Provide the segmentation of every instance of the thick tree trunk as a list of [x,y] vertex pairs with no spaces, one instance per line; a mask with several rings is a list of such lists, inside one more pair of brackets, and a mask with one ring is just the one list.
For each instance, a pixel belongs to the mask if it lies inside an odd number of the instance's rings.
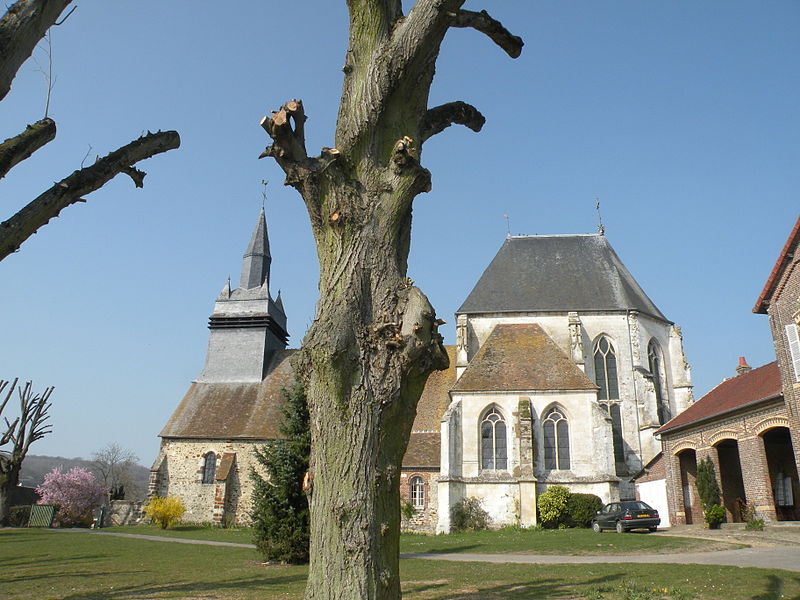
[[7,521],[9,514],[9,501],[8,492],[6,487],[4,483],[0,480],[0,526],[5,526],[8,524]]
[[484,117],[468,103],[453,102],[428,110],[428,95],[441,42],[449,27],[472,27],[484,33],[514,57],[523,44],[487,14],[460,10],[464,0],[419,0],[405,17],[401,0],[347,0],[350,13],[350,41],[344,67],[345,77],[336,133],[336,148],[323,148],[319,157],[308,157],[304,138],[305,116],[302,102],[293,99],[261,123],[274,142],[261,155],[273,157],[286,173],[286,183],[300,191],[308,210],[320,264],[320,296],[317,315],[305,338],[294,368],[304,379],[311,417],[312,448],[310,469],[311,541],[307,600],[393,600],[400,597],[399,564],[399,486],[401,462],[406,449],[420,394],[431,371],[446,368],[449,361],[437,329],[440,323],[426,298],[406,276],[411,230],[412,201],[417,194],[431,190],[430,173],[419,164],[422,142],[456,122],[479,131]]

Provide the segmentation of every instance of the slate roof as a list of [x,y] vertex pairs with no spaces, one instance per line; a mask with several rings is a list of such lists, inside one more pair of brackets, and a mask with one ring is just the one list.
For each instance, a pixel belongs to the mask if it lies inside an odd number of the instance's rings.
[[767,308],[777,285],[778,284],[785,269],[791,262],[794,256],[793,248],[800,244],[800,218],[799,216],[784,246],[779,255],[777,260],[759,297],[752,311],[753,313],[767,314]]
[[782,394],[782,390],[777,360],[763,366],[729,379],[725,380],[700,399],[693,403],[684,411],[658,429],[656,433],[669,433],[697,423],[706,421],[733,411],[750,407],[766,401],[779,398]]
[[619,258],[604,235],[583,234],[577,235],[515,236],[508,237],[457,313],[485,313],[553,311],[635,310],[670,323],[644,292]]
[[453,392],[476,391],[580,390],[597,390],[596,386],[555,343],[538,324],[501,324],[496,326],[453,388]]
[[159,435],[165,438],[233,439],[273,439],[283,437],[278,430],[284,399],[282,389],[292,387],[293,375],[289,359],[295,350],[275,351],[271,358],[266,377],[259,383],[193,383]]

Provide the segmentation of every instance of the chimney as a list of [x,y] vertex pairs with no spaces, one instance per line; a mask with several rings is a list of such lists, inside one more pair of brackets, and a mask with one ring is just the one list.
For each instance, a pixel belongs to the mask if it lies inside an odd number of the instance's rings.
[[750,372],[753,368],[747,364],[745,357],[739,357],[738,365],[736,368],[737,375],[741,375]]

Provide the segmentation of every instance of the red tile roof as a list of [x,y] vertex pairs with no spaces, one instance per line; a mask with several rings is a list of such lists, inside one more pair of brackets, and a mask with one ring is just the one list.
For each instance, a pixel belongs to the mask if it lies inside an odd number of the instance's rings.
[[780,377],[777,360],[768,364],[732,378],[725,380],[700,399],[691,405],[684,411],[662,426],[656,433],[666,433],[740,409],[768,400],[779,397],[782,392]]
[[751,311],[755,313],[766,314],[769,301],[779,280],[785,268],[792,257],[792,248],[800,243],[800,218],[799,216],[781,252],[755,305]]

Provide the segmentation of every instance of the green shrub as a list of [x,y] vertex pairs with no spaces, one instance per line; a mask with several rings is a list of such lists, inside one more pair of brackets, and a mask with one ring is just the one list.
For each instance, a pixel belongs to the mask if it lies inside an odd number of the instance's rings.
[[24,506],[13,506],[9,508],[8,525],[11,527],[26,527],[28,524],[30,515],[31,507],[29,504]]
[[178,522],[185,511],[185,508],[180,499],[174,496],[164,497],[153,496],[143,507],[143,511],[146,516],[159,524],[162,529],[166,529],[172,524]]
[[416,512],[416,510],[412,504],[406,500],[401,500],[401,518],[406,521],[410,520]]
[[567,508],[567,503],[571,494],[567,488],[563,486],[555,485],[547,488],[545,492],[539,496],[537,503],[540,520],[545,526],[556,527],[565,522],[568,517]]
[[568,525],[575,527],[579,527],[586,528],[590,526],[591,519],[595,516],[598,511],[602,509],[603,503],[598,496],[591,494],[573,493],[567,498],[566,511],[568,518]]
[[721,523],[725,520],[726,514],[724,507],[718,504],[712,504],[704,509],[704,519],[710,529],[718,529]]
[[473,497],[463,499],[451,508],[451,526],[454,531],[481,530],[487,529],[489,525],[489,517],[487,512],[482,508],[481,501]]
[[740,505],[741,515],[746,524],[746,530],[757,531],[762,531],[764,528],[764,518],[758,518],[754,505],[750,503],[745,503],[740,500]]

